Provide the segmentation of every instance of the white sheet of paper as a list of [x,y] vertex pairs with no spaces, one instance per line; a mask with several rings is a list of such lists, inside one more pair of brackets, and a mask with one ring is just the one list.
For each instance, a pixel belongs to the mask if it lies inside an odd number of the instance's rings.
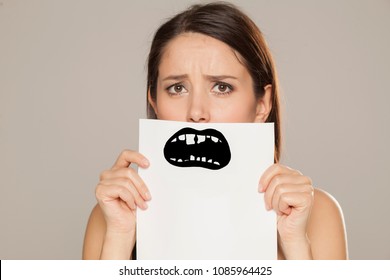
[[[277,233],[275,212],[265,210],[263,194],[258,193],[258,182],[264,170],[274,163],[274,123],[195,123],[154,120],[140,120],[139,132],[139,151],[149,159],[151,165],[146,169],[139,168],[138,172],[149,188],[152,198],[146,211],[137,210],[137,259],[206,259],[277,259]],[[210,128],[216,129],[224,135],[230,148],[231,159],[228,165],[218,170],[213,170],[202,167],[182,167],[174,166],[165,159],[163,150],[169,138],[185,126],[201,131]],[[173,141],[192,141],[177,139]],[[204,141],[201,135],[198,141]]]

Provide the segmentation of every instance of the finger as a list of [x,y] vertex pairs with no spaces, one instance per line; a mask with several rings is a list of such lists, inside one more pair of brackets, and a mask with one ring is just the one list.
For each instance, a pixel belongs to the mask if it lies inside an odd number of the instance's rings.
[[108,186],[114,185],[123,187],[129,190],[130,191],[137,206],[144,210],[148,207],[145,201],[139,193],[135,186],[134,182],[129,178],[111,178],[113,179],[109,179],[102,181],[101,180],[101,184]]
[[271,180],[265,190],[264,197],[266,204],[267,205],[271,205],[271,202],[275,191],[278,186],[282,185],[286,186],[287,185],[298,185],[300,184],[305,185],[309,185],[311,184],[311,180],[307,177],[302,175],[292,174],[276,174]]
[[130,188],[130,193],[131,191],[133,195],[136,203],[138,207],[144,210],[146,210],[148,207],[147,203],[145,201],[134,187],[132,188]]
[[104,171],[101,175],[100,178],[101,181],[117,178],[127,178],[131,180],[134,184],[134,185],[145,201],[146,200],[151,200],[151,195],[149,190],[144,182],[137,172],[131,168],[120,168],[120,169]]
[[281,195],[279,201],[278,205],[274,208],[277,214],[280,215],[282,214],[289,215],[294,211],[301,212],[309,211],[311,209],[313,197],[311,194],[305,192],[303,193],[295,193],[291,192],[293,193],[285,193]]
[[104,205],[108,204],[113,201],[119,199],[126,203],[126,204],[130,209],[135,210],[136,206],[133,194],[132,193],[129,189],[124,186],[113,184],[115,185],[109,185],[99,184],[96,189],[96,197],[99,203],[103,204]]
[[278,174],[290,174],[301,175],[303,174],[298,171],[290,168],[286,166],[284,166],[280,164],[274,164],[265,170],[265,171],[262,175],[259,181],[259,190],[260,192],[264,192],[267,188],[272,178]]
[[143,155],[138,152],[130,150],[123,150],[117,159],[112,168],[113,170],[121,168],[129,167],[131,163],[135,163],[141,167],[145,168],[149,166],[149,161]]
[[310,185],[298,184],[300,185],[286,184],[282,184],[277,186],[274,192],[270,202],[266,202],[267,208],[268,209],[275,209],[278,207],[280,199],[285,193],[297,193],[299,194],[304,193],[311,194],[313,189],[314,188]]

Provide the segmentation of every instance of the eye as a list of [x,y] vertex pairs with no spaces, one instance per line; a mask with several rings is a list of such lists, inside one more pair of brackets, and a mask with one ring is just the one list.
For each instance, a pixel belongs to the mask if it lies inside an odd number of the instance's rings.
[[171,95],[183,95],[181,94],[186,93],[188,92],[184,86],[182,84],[178,83],[173,85],[172,85],[167,88],[167,90],[170,96]]
[[216,93],[218,95],[226,95],[230,94],[233,90],[233,86],[230,85],[230,84],[219,82],[217,82],[214,87],[213,86],[212,92]]

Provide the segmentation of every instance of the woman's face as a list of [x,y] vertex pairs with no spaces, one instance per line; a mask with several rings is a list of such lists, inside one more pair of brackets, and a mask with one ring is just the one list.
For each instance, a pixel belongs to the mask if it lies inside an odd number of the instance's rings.
[[157,97],[154,103],[149,97],[158,119],[194,122],[265,122],[271,108],[270,98],[271,86],[266,86],[263,99],[257,99],[253,90],[253,83],[250,73],[238,58],[239,54],[224,43],[211,37],[198,33],[184,33],[169,42],[165,49],[160,62],[157,86]]

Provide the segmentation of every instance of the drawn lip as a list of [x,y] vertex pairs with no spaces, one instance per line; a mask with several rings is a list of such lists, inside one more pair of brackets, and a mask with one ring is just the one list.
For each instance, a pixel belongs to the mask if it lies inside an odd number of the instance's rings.
[[201,167],[214,170],[220,169],[226,166],[230,162],[231,156],[229,145],[222,133],[214,129],[196,130],[188,127],[180,130],[170,137],[166,143],[164,149],[164,157],[172,165],[180,167]]

